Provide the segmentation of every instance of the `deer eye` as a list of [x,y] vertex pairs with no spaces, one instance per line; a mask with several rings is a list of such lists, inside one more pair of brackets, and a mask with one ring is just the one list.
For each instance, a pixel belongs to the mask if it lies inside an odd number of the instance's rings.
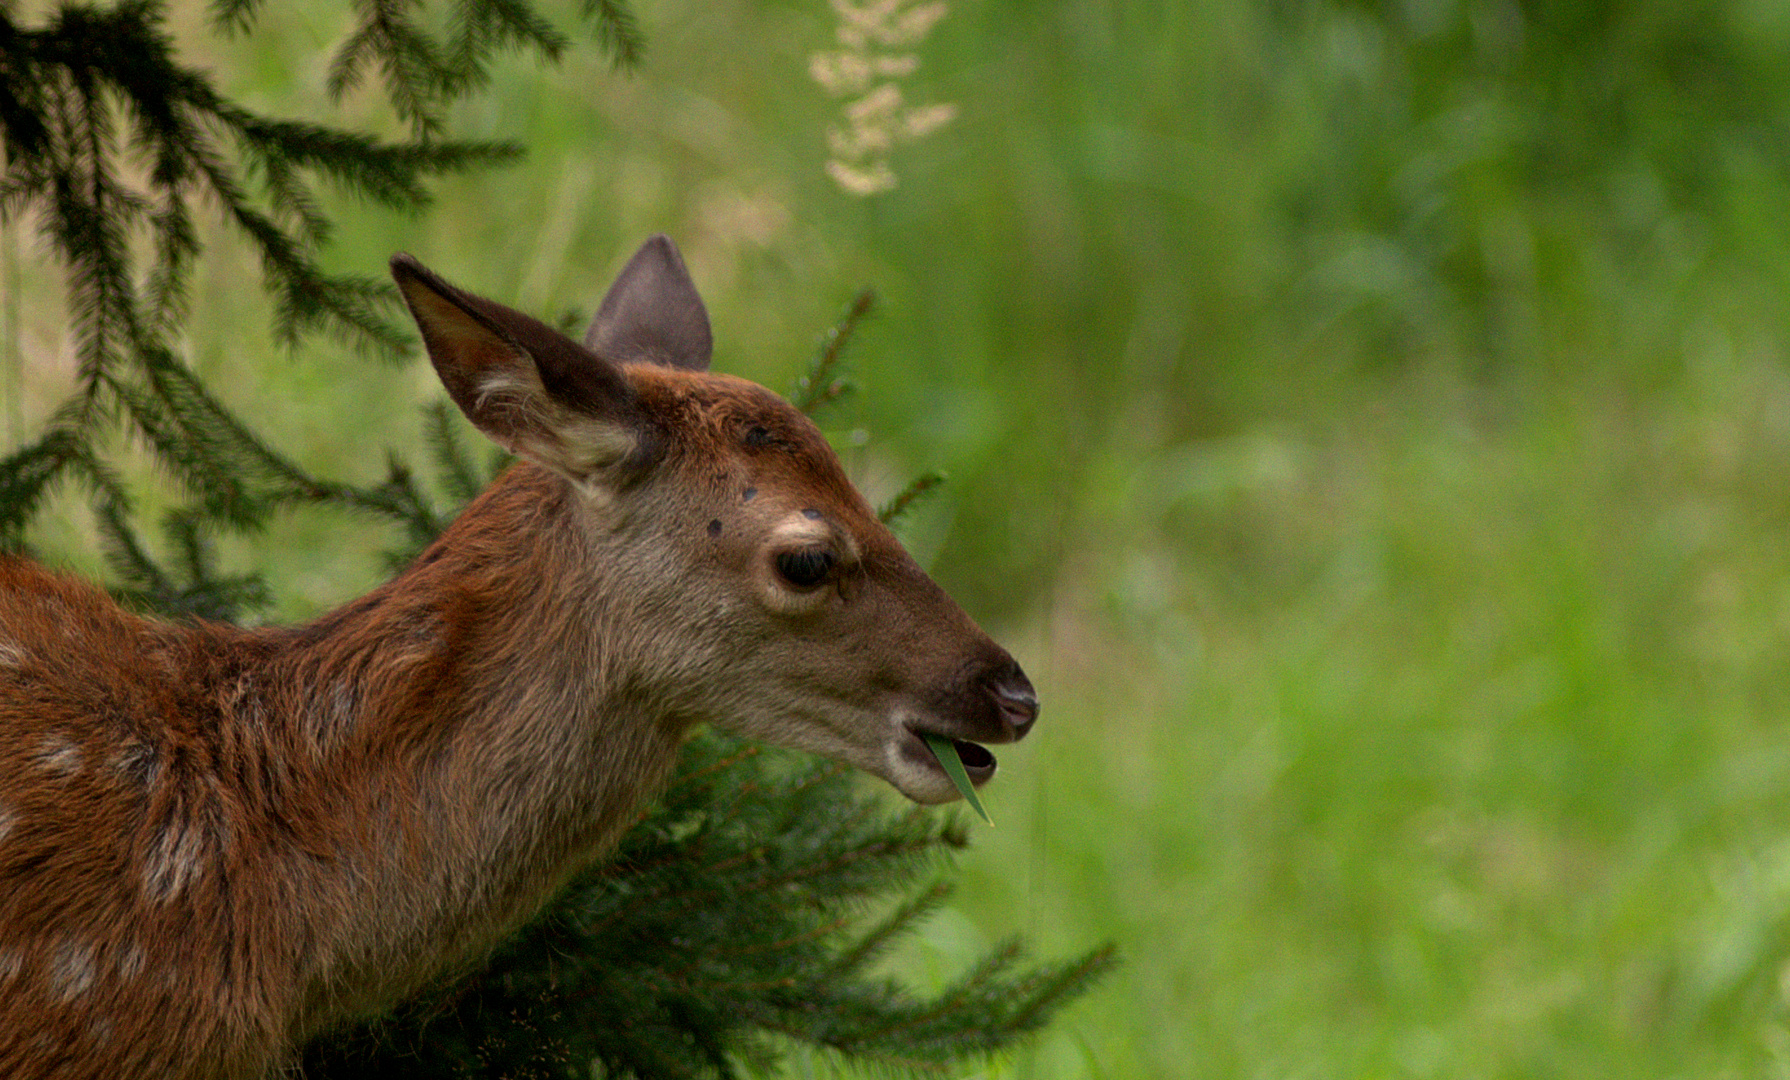
[[799,589],[812,589],[823,583],[828,577],[836,562],[836,557],[830,549],[817,547],[782,552],[776,555],[775,562],[778,573],[791,585]]

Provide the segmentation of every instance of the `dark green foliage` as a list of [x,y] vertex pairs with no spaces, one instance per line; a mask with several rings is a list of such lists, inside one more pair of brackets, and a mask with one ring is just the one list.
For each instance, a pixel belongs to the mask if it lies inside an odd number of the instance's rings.
[[[426,206],[428,177],[516,158],[514,146],[439,141],[441,106],[481,85],[488,56],[505,47],[556,57],[567,41],[523,0],[454,0],[445,39],[423,28],[414,0],[355,0],[360,23],[335,56],[330,87],[342,94],[375,69],[396,112],[411,125],[416,141],[393,144],[316,125],[255,116],[217,95],[206,75],[178,66],[153,0],[103,7],[65,2],[39,27],[23,28],[0,0],[0,221],[33,211],[66,272],[80,366],[78,388],[38,437],[0,461],[0,551],[27,550],[28,528],[57,484],[75,483],[89,496],[114,595],[133,608],[229,621],[265,607],[271,591],[259,573],[223,574],[213,548],[218,533],[254,533],[285,505],[328,505],[393,522],[402,537],[386,559],[395,569],[413,558],[508,459],[473,460],[446,402],[428,409],[425,431],[447,505],[436,504],[395,456],[382,483],[362,487],[320,479],[279,453],[214,398],[173,351],[199,246],[192,204],[210,203],[259,250],[280,341],[324,329],[393,358],[405,354],[409,337],[383,317],[393,293],[385,283],[325,273],[314,256],[331,231],[313,192],[318,179],[394,208]],[[894,1071],[934,1074],[1034,1031],[1112,963],[1105,949],[1065,963],[1026,967],[1015,944],[1004,945],[938,996],[917,997],[872,969],[892,943],[944,900],[945,887],[929,883],[964,837],[952,814],[890,810],[836,766],[767,753],[709,733],[690,746],[671,789],[626,838],[616,861],[589,874],[462,986],[397,1018],[308,1048],[307,1077],[373,1076],[725,1076],[774,1062],[779,1047],[800,1043]],[[143,538],[139,511],[99,448],[120,431],[143,444],[184,498],[161,516],[159,556]],[[795,400],[810,410],[846,392],[836,372],[843,348],[871,306],[866,291],[827,337]],[[618,64],[634,63],[643,45],[628,9],[617,0],[586,0],[583,11]],[[227,32],[252,29],[258,0],[216,0],[214,22]],[[928,476],[884,510],[891,519],[938,480]],[[127,150],[148,164],[139,182],[119,168]]]
[[[153,0],[130,0],[113,6],[64,2],[37,26],[21,25],[11,7],[0,3],[0,136],[6,169],[0,180],[0,220],[15,221],[31,210],[66,272],[81,384],[46,436],[0,461],[0,549],[22,549],[25,525],[57,483],[72,480],[90,489],[113,564],[128,583],[120,594],[144,603],[155,597],[182,611],[236,616],[264,601],[265,589],[251,580],[223,583],[211,594],[203,573],[183,586],[148,564],[145,547],[122,536],[131,503],[99,462],[95,441],[114,427],[141,439],[195,501],[163,523],[169,542],[189,565],[203,561],[207,530],[253,528],[283,501],[323,502],[371,511],[403,522],[414,550],[445,520],[420,497],[403,466],[394,463],[386,483],[367,490],[318,480],[271,451],[212,401],[174,356],[170,342],[183,323],[190,269],[201,252],[194,206],[211,205],[258,250],[275,311],[274,335],[289,345],[319,329],[393,359],[407,354],[409,334],[385,318],[395,293],[383,280],[328,273],[315,256],[331,229],[315,198],[318,181],[392,208],[416,211],[428,205],[428,178],[517,159],[515,145],[437,140],[437,110],[482,83],[482,66],[493,50],[521,45],[555,57],[565,43],[529,6],[516,0],[458,0],[445,44],[415,22],[417,3],[359,3],[363,24],[337,54],[338,90],[346,90],[369,63],[419,138],[399,144],[306,122],[261,117],[220,96],[204,72],[181,66],[163,26],[163,6]],[[586,12],[617,62],[631,62],[639,53],[638,35],[624,7],[600,3]],[[253,0],[219,0],[212,9],[219,28],[249,30],[257,7]],[[146,254],[132,242],[146,233]]]

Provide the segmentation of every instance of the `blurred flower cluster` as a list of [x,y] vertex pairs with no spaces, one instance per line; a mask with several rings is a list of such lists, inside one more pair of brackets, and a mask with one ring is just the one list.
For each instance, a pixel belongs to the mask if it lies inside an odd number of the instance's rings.
[[844,124],[829,126],[827,135],[831,158],[825,168],[845,192],[864,197],[893,188],[897,182],[888,159],[895,144],[921,138],[949,122],[956,114],[955,104],[908,106],[896,81],[916,71],[920,60],[912,50],[947,13],[947,4],[940,0],[910,4],[910,0],[830,0],[841,21],[838,30],[839,50],[817,52],[810,59],[810,75],[828,94],[847,99],[843,107]]

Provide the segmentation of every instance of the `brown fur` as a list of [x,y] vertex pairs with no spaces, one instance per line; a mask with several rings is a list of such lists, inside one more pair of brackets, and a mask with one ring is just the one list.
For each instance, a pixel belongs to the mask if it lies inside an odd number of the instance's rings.
[[[0,559],[0,1077],[257,1078],[276,1072],[305,1039],[334,1024],[374,1014],[474,962],[608,846],[669,769],[689,725],[714,721],[767,740],[828,753],[883,774],[917,799],[943,801],[950,789],[914,761],[913,726],[980,742],[1017,738],[1035,713],[1022,673],[911,561],[865,505],[812,425],[768,390],[707,371],[643,363],[613,368],[626,388],[595,409],[545,397],[526,402],[537,459],[511,468],[409,569],[379,589],[304,627],[260,630],[162,622],[125,613],[99,590],[16,558]],[[514,360],[461,325],[453,307],[418,311],[437,366]],[[819,590],[794,590],[776,576],[774,554],[791,537],[839,551],[840,573]],[[592,424],[637,450],[594,466],[574,446]],[[467,411],[500,441],[513,433],[472,404]],[[511,312],[492,304],[497,338]]]

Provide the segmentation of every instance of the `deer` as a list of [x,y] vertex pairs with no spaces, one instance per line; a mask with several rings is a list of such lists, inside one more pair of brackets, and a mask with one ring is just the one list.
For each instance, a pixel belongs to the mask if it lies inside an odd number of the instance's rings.
[[813,422],[756,382],[711,371],[710,317],[675,244],[655,235],[624,265],[580,344],[523,313],[457,288],[403,253],[390,269],[441,384],[473,426],[517,457],[407,569],[369,593],[300,626],[247,628],[203,621],[168,622],[125,611],[100,588],[17,556],[0,557],[0,1077],[21,1078],[165,1077],[180,1080],[250,1080],[282,1074],[310,1038],[376,1016],[465,972],[608,850],[668,776],[687,733],[702,724],[861,768],[921,805],[959,797],[925,738],[950,738],[976,785],[995,774],[992,746],[1024,737],[1039,711],[1026,674],[917,564],[868,505]]

